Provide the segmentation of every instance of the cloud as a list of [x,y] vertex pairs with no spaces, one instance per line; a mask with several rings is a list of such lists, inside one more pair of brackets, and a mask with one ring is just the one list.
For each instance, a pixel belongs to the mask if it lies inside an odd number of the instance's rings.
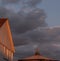
[[[60,46],[59,48],[60,45],[59,46],[60,43],[60,37],[59,39],[60,35],[60,30],[59,32],[60,28],[56,28],[58,27],[54,28],[51,29],[49,28],[44,29],[46,28],[40,28],[40,32],[38,29],[36,29],[32,31],[30,31],[21,35],[21,37],[28,37],[28,40],[31,40],[26,44],[20,46],[22,47],[18,46],[16,48],[17,52],[16,53],[16,57],[17,55],[20,59],[20,56],[22,58],[34,55],[35,49],[35,47],[33,46],[37,45],[40,50],[41,55],[52,58],[56,59],[60,59],[59,57],[60,55],[59,56],[60,52],[59,53],[60,49]],[[26,39],[25,43],[27,41]]]
[[[47,25],[46,24],[44,18],[41,20],[39,19],[43,17],[41,16],[45,16],[43,12],[43,10],[41,13],[41,9],[38,13],[34,12],[34,9],[33,11],[27,14],[25,15],[27,16],[21,15],[23,14],[16,15],[15,19],[14,20],[14,21],[17,20],[17,23],[15,27],[15,33],[23,33],[27,31],[32,30],[38,27],[39,25],[41,27],[42,25],[42,27]],[[37,9],[36,11],[38,11]],[[13,17],[14,19],[14,16]],[[11,20],[12,20],[12,19],[11,18]]]
[[[1,17],[8,17],[10,23],[11,29],[12,31],[14,42],[19,41],[17,43],[15,43],[15,45],[22,45],[22,44],[27,44],[28,42],[25,42],[25,40],[29,40],[29,41],[32,40],[31,38],[29,39],[29,37],[26,36],[26,37],[25,36],[24,37],[22,36],[22,37],[20,35],[27,32],[29,32],[29,31],[32,32],[32,30],[34,30],[35,28],[37,28],[37,27],[45,27],[46,26],[45,17],[46,17],[45,13],[44,13],[44,10],[41,9],[39,8],[32,9],[30,12],[27,13],[25,13],[25,10],[22,11],[20,11],[18,13],[16,13],[11,10],[8,9],[4,6],[4,7],[0,7],[0,15]],[[22,40],[20,44],[20,40]],[[6,2],[6,1],[5,1]],[[28,7],[27,7],[28,8]],[[19,36],[18,35],[19,35]],[[18,36],[18,37],[17,37]],[[22,42],[23,41],[23,42]]]
[[5,9],[7,8],[1,7],[0,8],[0,17],[6,17],[9,11],[10,10]]
[[25,10],[25,12],[29,11],[35,8],[36,8],[37,5],[41,3],[42,0],[1,0],[1,2],[0,6],[5,7],[9,9],[14,11]]
[[[43,11],[39,9],[40,10],[37,9],[32,11],[27,14],[22,13],[24,12],[15,13],[12,11],[7,10],[9,9],[3,8],[1,6],[0,11],[1,11],[0,14],[1,17],[8,17],[10,21],[11,27],[13,32],[18,33],[22,33],[26,32],[30,30],[32,30],[40,26],[41,27],[45,27],[47,25],[45,21],[45,16],[44,11]],[[36,13],[36,11],[37,11],[37,12]],[[20,14],[19,15],[19,13],[20,13]],[[43,16],[44,16],[44,17],[43,18]],[[40,19],[41,18],[43,19]]]
[[43,0],[28,0],[27,3],[29,6],[34,7],[35,6]]
[[[14,37],[14,39],[17,38],[21,39],[20,38],[24,39],[22,42],[25,42],[28,44],[31,43],[43,43],[41,44],[46,43],[59,43],[60,37],[59,31],[60,33],[59,29],[58,31],[56,27],[56,29],[52,28],[54,29],[41,29],[40,31],[37,29],[29,31],[25,33],[18,35],[20,36]],[[20,45],[18,44],[16,42],[16,45]],[[16,40],[14,40],[15,42],[17,41]],[[20,40],[18,40],[19,43]],[[25,39],[25,38],[26,38],[27,39]],[[30,41],[30,42],[29,43],[29,41]],[[20,43],[21,43],[21,42],[20,42]]]

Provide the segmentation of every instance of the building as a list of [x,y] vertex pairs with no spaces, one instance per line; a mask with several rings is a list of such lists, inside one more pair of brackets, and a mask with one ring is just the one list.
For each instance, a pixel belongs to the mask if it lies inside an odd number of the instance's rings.
[[11,33],[9,23],[7,18],[0,18],[0,61],[13,61],[13,55],[15,51],[13,42]]
[[25,58],[17,60],[20,61],[59,61],[54,59],[44,57],[42,56],[41,55],[37,49],[35,53],[33,56],[32,56]]

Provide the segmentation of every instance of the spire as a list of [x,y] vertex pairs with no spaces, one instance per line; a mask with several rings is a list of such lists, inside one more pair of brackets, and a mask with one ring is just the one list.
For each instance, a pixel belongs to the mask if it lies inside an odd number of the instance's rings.
[[40,55],[39,50],[39,48],[36,48],[35,55]]

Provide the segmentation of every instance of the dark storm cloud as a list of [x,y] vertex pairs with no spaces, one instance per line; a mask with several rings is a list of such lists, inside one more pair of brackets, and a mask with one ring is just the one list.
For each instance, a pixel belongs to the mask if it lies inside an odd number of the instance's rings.
[[27,3],[28,5],[32,7],[35,6],[43,0],[28,0]]
[[7,8],[1,7],[0,8],[0,17],[6,17],[9,12],[9,10],[5,9]]
[[3,18],[1,17],[8,18],[9,19],[12,15],[16,15],[15,14],[12,10],[10,10],[4,7],[0,7],[0,17]]
[[[46,28],[46,29],[45,28],[36,29],[32,31],[30,31],[26,33],[21,35],[23,38],[24,36],[27,37],[28,36],[28,40],[30,40],[30,42],[27,43],[27,45],[24,44],[24,45],[23,45],[20,47],[19,46],[15,48],[17,49],[17,51],[15,55],[22,58],[24,57],[30,56],[34,54],[34,48],[35,48],[34,46],[37,45],[39,49],[40,48],[41,55],[46,56],[46,57],[55,58],[55,59],[60,59],[59,56],[60,56],[60,52],[59,51],[60,51],[60,28],[55,27],[55,28],[53,27],[53,28]],[[21,54],[20,56],[19,54]],[[24,51],[22,52],[22,51]],[[30,54],[30,53],[32,53]],[[32,42],[32,43],[31,43]],[[25,50],[25,51],[24,50]],[[24,52],[24,53],[23,53]]]
[[[41,44],[46,43],[60,43],[59,39],[60,41],[60,32],[59,29],[58,31],[56,27],[56,29],[54,28],[52,29],[43,29],[39,30],[37,29],[24,33],[25,34],[20,34],[18,37],[20,39],[20,37],[24,39],[24,40],[19,43],[24,42],[28,44],[32,42],[33,43],[43,43]],[[21,45],[19,44],[18,44],[20,40],[19,39],[16,44],[17,45]],[[17,37],[14,37],[14,39],[17,38]],[[15,39],[14,41],[16,41]],[[25,40],[25,38],[26,38],[26,39]],[[27,40],[28,40],[28,41],[27,42]],[[30,41],[30,42],[29,43],[29,41]]]
[[[17,37],[17,35],[20,35],[21,33],[25,33],[25,32],[32,31],[34,29],[38,27],[43,27],[46,26],[46,23],[45,23],[45,17],[46,17],[44,11],[38,8],[36,8],[31,11],[27,13],[25,13],[24,9],[23,11],[19,11],[18,13],[16,13],[12,11],[7,9],[7,8],[3,7],[0,8],[0,15],[1,15],[1,17],[8,17],[9,20],[10,20],[10,25],[11,25],[12,33],[13,34],[14,42],[19,41],[17,43],[15,43],[15,45],[20,45],[22,43],[23,44],[25,43],[26,44],[27,42],[25,42],[24,40],[29,40],[29,37],[26,36],[26,38]],[[23,42],[22,41],[20,42],[20,40],[23,40]],[[14,36],[16,34],[16,36]],[[28,39],[27,39],[28,38]],[[20,44],[19,43],[20,43]]]
[[[15,28],[14,28],[15,30],[14,31],[15,31],[15,33],[23,33],[33,29],[32,30],[38,27],[39,25],[40,27],[46,26],[47,24],[46,24],[44,19],[45,18],[45,15],[44,12],[42,10],[38,10],[38,9],[34,10],[33,11],[27,14],[26,14],[26,16],[22,15],[21,13],[19,15],[18,14],[16,16],[15,15],[12,17],[14,20],[13,21],[17,24],[15,25]],[[15,20],[17,20],[16,23]],[[11,24],[14,24],[11,22]],[[12,19],[11,20],[12,20]],[[13,25],[12,26],[13,26]]]
[[27,14],[23,14],[23,11],[21,14],[21,11],[19,15],[19,13],[15,13],[11,11],[7,10],[9,9],[3,8],[1,6],[0,11],[0,16],[3,17],[8,17],[10,21],[11,25],[12,31],[18,34],[18,33],[22,33],[26,32],[30,30],[32,30],[38,27],[38,26],[42,27],[41,26],[43,27],[46,26],[45,19],[44,21],[45,17],[44,11],[40,10],[41,9],[37,10],[39,9],[34,10],[31,12]]
[[[13,37],[14,38],[14,42],[16,42],[15,44],[16,46],[19,46],[19,45],[27,45],[27,44],[31,43],[31,39],[28,36],[21,36],[21,35],[17,35],[17,36],[15,35]],[[16,41],[17,41],[17,42]]]
[[[28,13],[28,14],[25,14],[23,12],[22,13],[20,12],[19,13],[14,13],[14,12],[10,11],[8,9],[5,8],[2,8],[2,7],[0,8],[0,15],[1,17],[8,17],[10,21],[11,24],[12,31],[16,33],[23,33],[28,31],[34,29],[40,26],[40,27],[43,27],[47,25],[45,22],[45,14],[43,10],[40,9],[36,9]],[[20,13],[20,14],[19,14]]]

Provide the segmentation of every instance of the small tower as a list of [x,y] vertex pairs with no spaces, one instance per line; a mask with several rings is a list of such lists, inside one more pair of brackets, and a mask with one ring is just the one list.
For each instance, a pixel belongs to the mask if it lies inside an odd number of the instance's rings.
[[40,55],[39,48],[36,48],[35,55]]

